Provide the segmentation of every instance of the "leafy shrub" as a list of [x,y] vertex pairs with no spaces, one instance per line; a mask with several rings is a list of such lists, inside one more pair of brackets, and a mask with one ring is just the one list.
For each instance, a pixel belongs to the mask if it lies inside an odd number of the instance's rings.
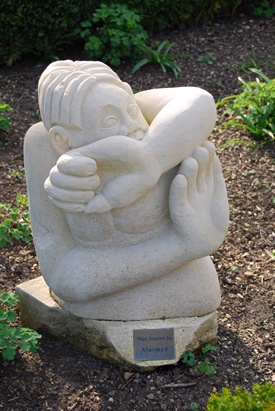
[[196,23],[203,23],[211,21],[218,17],[226,17],[231,16],[235,13],[237,9],[246,12],[252,11],[255,7],[254,3],[259,3],[259,1],[243,0],[197,0],[193,1],[183,0],[175,0],[171,1],[163,0],[128,0],[127,4],[129,8],[134,8],[142,17],[142,23],[145,28],[150,31],[157,31],[169,28],[175,26],[179,27],[186,24],[189,25]]
[[271,383],[266,383],[262,386],[256,385],[253,385],[252,391],[254,393],[250,393],[246,390],[241,387],[237,387],[235,390],[235,395],[227,388],[223,388],[221,394],[216,393],[211,395],[208,402],[207,407],[207,411],[267,411],[275,411],[275,388]]
[[85,43],[84,48],[89,59],[101,59],[105,62],[117,66],[121,65],[121,60],[126,57],[135,60],[137,55],[140,54],[138,45],[145,42],[148,38],[148,34],[143,28],[140,22],[140,16],[134,10],[130,10],[126,4],[112,4],[108,5],[103,3],[93,14],[91,19],[80,24],[81,28],[75,31],[84,39]]
[[56,54],[68,41],[73,39],[72,33],[82,20],[93,10],[97,3],[96,1],[62,0],[57,1],[51,0],[42,2],[38,0],[2,0],[0,3],[0,62],[6,62],[10,64],[25,54],[31,52],[36,54],[40,59],[49,60],[56,58]]
[[32,234],[31,230],[29,213],[27,208],[28,204],[28,200],[26,195],[21,194],[17,194],[16,198],[16,202],[17,206],[13,207],[8,204],[4,204],[0,203],[0,210],[3,210],[3,214],[0,214],[1,219],[0,226],[0,247],[5,247],[13,238],[17,240],[22,240],[27,243],[32,241]]
[[269,1],[265,0],[263,0],[258,7],[255,7],[254,11],[253,9],[253,14],[256,16],[261,16],[272,17],[274,14],[275,16],[275,7],[271,5]]
[[259,75],[264,81],[260,81],[258,78],[253,82],[246,82],[240,78],[239,79],[243,84],[243,91],[238,95],[234,95],[226,97],[219,102],[218,105],[225,105],[226,108],[225,115],[235,116],[224,125],[241,127],[249,130],[254,138],[259,140],[270,141],[275,139],[275,79],[271,80],[263,73],[259,70],[251,67],[250,71]]
[[[11,120],[8,118],[0,114],[0,132],[5,132],[9,129],[11,124]],[[0,104],[0,113],[12,112],[12,108],[7,104]]]
[[13,360],[15,357],[17,348],[20,348],[24,351],[28,351],[35,352],[39,347],[38,343],[38,339],[42,336],[35,331],[31,329],[22,327],[23,328],[16,328],[11,325],[17,318],[17,313],[9,307],[15,307],[19,301],[19,297],[17,294],[10,292],[0,293],[0,351],[4,360]]
[[141,60],[136,64],[132,70],[133,74],[143,66],[149,63],[155,64],[159,64],[164,73],[166,73],[166,67],[170,68],[173,72],[176,78],[181,73],[181,69],[177,64],[172,61],[173,55],[169,53],[171,49],[175,43],[169,43],[168,41],[164,41],[158,46],[157,50],[153,50],[145,44],[140,44],[139,46],[140,50],[144,52],[147,57]]
[[[75,30],[80,27],[81,22],[92,22],[90,17],[100,7],[101,1],[97,0],[49,0],[42,2],[38,0],[1,0],[0,5],[0,63],[12,64],[14,60],[21,58],[26,53],[35,53],[39,59],[48,60],[56,59],[60,51],[70,42],[74,45],[75,39]],[[260,7],[265,16],[271,10],[260,4],[266,4],[266,0],[195,0],[191,2],[187,0],[129,0],[125,1],[117,0],[105,0],[106,8],[123,7],[127,4],[129,10],[134,10],[141,18],[141,24],[148,31],[158,31],[176,26],[180,27],[186,25],[209,22],[218,17],[230,16],[235,13],[236,9],[246,12],[252,11]],[[100,40],[101,34],[90,31],[88,38],[94,34]],[[100,45],[98,41],[95,47],[96,52]],[[116,32],[114,37],[119,38]],[[91,29],[91,25],[85,28]]]

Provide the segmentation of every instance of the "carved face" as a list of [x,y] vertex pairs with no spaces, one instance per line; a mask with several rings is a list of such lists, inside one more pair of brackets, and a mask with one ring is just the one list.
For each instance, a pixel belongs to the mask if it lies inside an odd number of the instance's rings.
[[80,147],[107,137],[119,135],[127,136],[140,141],[144,136],[149,126],[135,101],[134,96],[129,94],[122,89],[114,85],[110,84],[99,83],[93,87],[84,99],[82,106],[82,113],[83,131],[76,131],[73,140],[69,142],[71,147]]

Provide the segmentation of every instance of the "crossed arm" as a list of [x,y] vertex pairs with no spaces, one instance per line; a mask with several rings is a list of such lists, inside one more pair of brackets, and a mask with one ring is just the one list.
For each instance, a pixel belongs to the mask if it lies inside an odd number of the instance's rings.
[[[206,142],[182,162],[179,172],[173,180],[170,191],[169,204],[171,219],[170,227],[162,234],[132,246],[110,249],[92,249],[75,247],[61,256],[50,274],[50,286],[57,295],[66,301],[84,302],[121,291],[163,276],[183,265],[212,253],[220,246],[226,234],[228,223],[228,206],[225,186],[221,171],[221,167],[212,143]],[[79,268],[81,264],[81,280],[79,276]]]
[[228,209],[226,191],[220,165],[212,144],[207,141],[182,162],[179,173],[172,182],[169,199],[171,222],[170,228],[162,235],[132,246],[105,250],[76,247],[68,229],[63,212],[50,203],[43,188],[43,182],[56,161],[53,150],[50,145],[47,132],[40,123],[32,127],[25,138],[25,166],[27,178],[32,227],[41,271],[47,283],[59,297],[67,301],[85,302],[102,295],[111,294],[164,275],[184,264],[212,253],[220,246],[226,234],[228,223]]
[[[54,205],[66,212],[102,213],[115,208],[122,208],[133,203],[156,184],[162,174],[179,164],[186,157],[190,155],[196,147],[201,146],[213,129],[216,118],[216,111],[214,101],[211,95],[205,91],[195,87],[184,87],[182,88],[158,89],[142,92],[135,95],[137,103],[150,126],[142,141],[137,141],[124,136],[114,136],[71,151],[60,157],[56,165],[51,171],[50,175],[45,184],[45,189]],[[112,171],[115,176],[108,183],[108,170]],[[101,177],[105,172],[105,178]]]

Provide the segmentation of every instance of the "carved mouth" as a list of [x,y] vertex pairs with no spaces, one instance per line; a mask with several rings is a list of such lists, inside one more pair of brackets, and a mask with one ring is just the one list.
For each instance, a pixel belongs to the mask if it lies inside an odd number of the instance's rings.
[[132,133],[128,136],[134,139],[139,141],[142,140],[145,134],[145,131],[140,129],[138,130],[137,130],[133,133]]

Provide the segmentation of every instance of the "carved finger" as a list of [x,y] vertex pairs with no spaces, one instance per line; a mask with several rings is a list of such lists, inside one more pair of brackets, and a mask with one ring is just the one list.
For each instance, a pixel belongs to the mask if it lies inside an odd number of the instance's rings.
[[56,200],[50,197],[49,198],[49,199],[52,204],[66,213],[79,213],[83,212],[85,207],[84,204],[72,203],[67,203]]
[[169,207],[172,220],[177,226],[179,223],[179,219],[183,217],[185,213],[186,208],[189,206],[187,192],[187,185],[188,185],[186,177],[182,174],[178,174],[173,180],[170,188],[169,203]]
[[74,190],[93,190],[100,186],[100,177],[96,174],[86,177],[73,176],[59,173],[56,166],[50,171],[50,180],[52,185],[63,189]]
[[208,140],[206,140],[202,145],[202,147],[206,148],[208,151],[210,156],[214,155],[214,154],[216,151],[215,145],[211,142]]
[[198,166],[198,162],[192,157],[186,157],[188,158],[184,159],[180,166],[179,173],[185,176],[186,177],[187,185],[187,194],[189,201],[193,201],[192,200],[197,194],[197,184]]
[[209,154],[209,158],[207,166],[206,175],[206,180],[209,186],[211,186],[213,183],[213,163],[216,150],[215,145],[211,142],[207,140],[207,141],[204,142],[203,147],[207,149]]
[[192,155],[197,162],[198,164],[197,184],[197,188],[199,192],[205,190],[207,182],[206,179],[207,170],[209,159],[209,153],[207,149],[203,147],[197,147],[192,154]]
[[67,153],[61,156],[57,162],[57,168],[61,173],[71,175],[83,177],[88,176],[95,174],[97,167],[96,162],[92,158],[86,157],[79,153],[74,152],[73,155]]
[[67,190],[56,187],[53,186],[49,178],[48,177],[44,184],[44,188],[48,195],[49,196],[54,199],[62,202],[69,203],[86,203],[93,199],[95,194],[94,195],[94,191]]

